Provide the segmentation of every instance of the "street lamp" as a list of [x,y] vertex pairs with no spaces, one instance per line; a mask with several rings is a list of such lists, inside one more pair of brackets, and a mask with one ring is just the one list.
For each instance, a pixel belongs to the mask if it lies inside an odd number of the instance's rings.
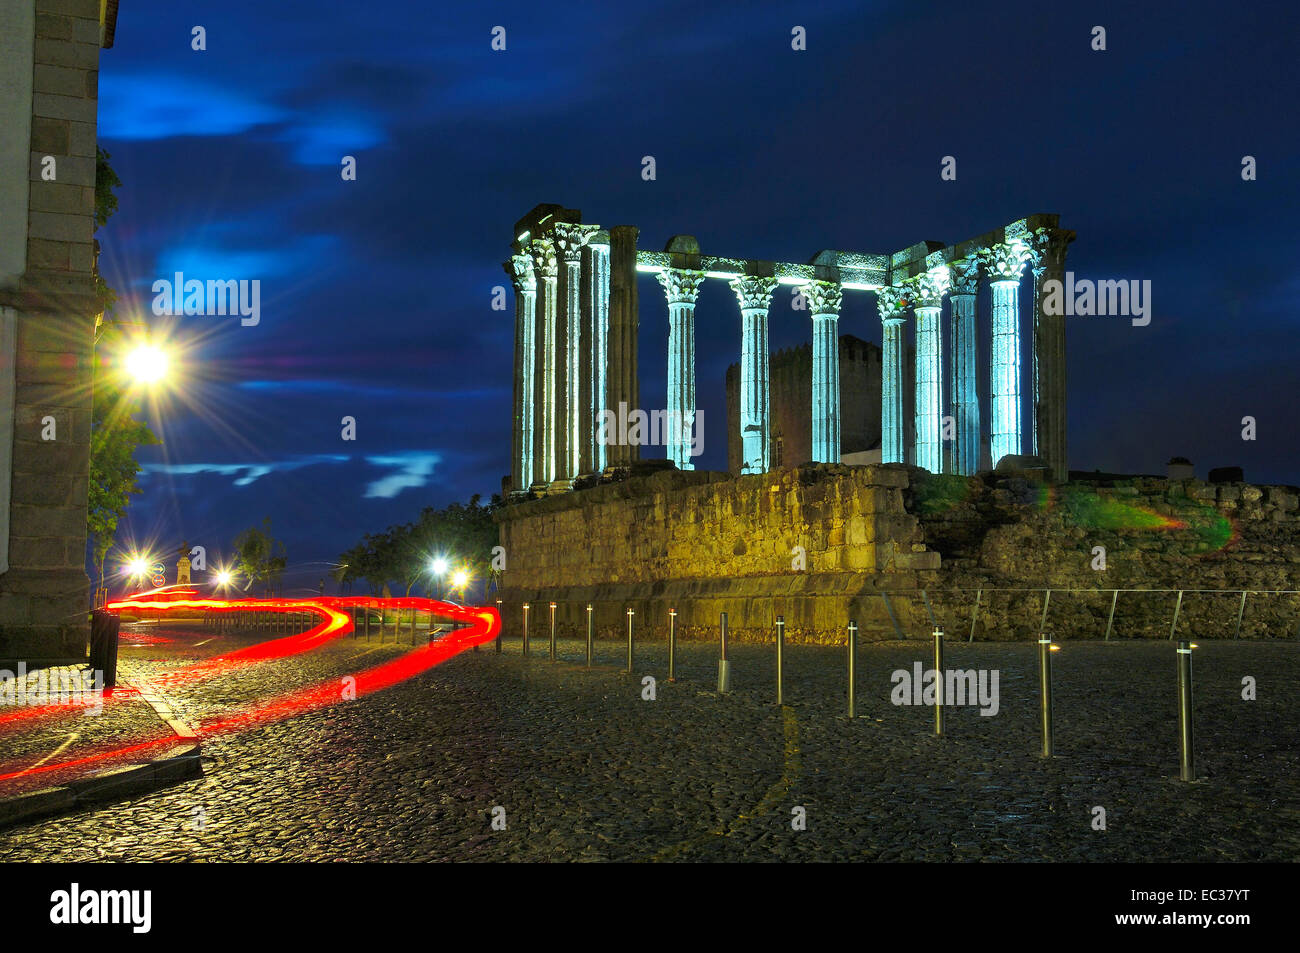
[[443,597],[443,577],[447,570],[448,564],[445,558],[441,557],[437,557],[432,560],[430,566],[432,573],[438,581],[439,600]]
[[151,344],[145,343],[139,345],[125,355],[124,367],[128,375],[134,382],[146,385],[158,383],[166,377],[169,367],[168,355],[161,349]]

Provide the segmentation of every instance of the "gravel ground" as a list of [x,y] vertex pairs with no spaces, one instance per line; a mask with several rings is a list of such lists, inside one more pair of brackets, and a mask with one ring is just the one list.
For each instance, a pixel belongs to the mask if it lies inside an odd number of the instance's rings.
[[[987,718],[975,707],[949,707],[946,736],[933,736],[933,709],[891,704],[891,672],[929,658],[929,643],[876,643],[859,649],[857,719],[845,718],[845,650],[833,647],[788,647],[785,708],[774,705],[774,647],[738,644],[732,653],[734,692],[716,695],[716,645],[685,643],[679,651],[677,683],[667,682],[665,644],[638,645],[634,679],[619,673],[626,646],[601,641],[595,669],[584,668],[580,642],[562,641],[559,662],[548,662],[543,638],[526,661],[510,639],[503,654],[470,651],[391,689],[266,726],[204,741],[205,777],[132,801],[0,832],[0,855],[9,860],[907,860],[1234,861],[1300,860],[1300,646],[1287,642],[1208,643],[1195,654],[1198,782],[1178,781],[1175,653],[1168,642],[1067,643],[1055,656],[1056,758],[1039,759],[1036,645],[951,644],[945,667],[999,672],[999,711]],[[197,724],[247,702],[393,658],[410,647],[346,639],[312,653],[178,689],[172,699],[182,717]],[[186,654],[227,650],[240,639],[226,637],[198,648],[173,644],[170,656],[131,660],[160,674]],[[1243,676],[1258,680],[1258,701],[1241,699]],[[644,675],[657,678],[655,701],[642,700]],[[492,829],[492,808],[504,808],[505,831]],[[1106,830],[1093,829],[1096,807],[1105,808]],[[803,808],[806,830],[792,829],[795,808]]]

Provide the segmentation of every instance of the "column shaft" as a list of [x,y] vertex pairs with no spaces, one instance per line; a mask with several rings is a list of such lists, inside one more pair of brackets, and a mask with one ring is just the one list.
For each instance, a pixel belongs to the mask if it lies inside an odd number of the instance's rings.
[[[617,412],[629,412],[638,408],[639,396],[637,373],[637,339],[639,319],[636,262],[638,229],[632,226],[615,226],[610,229],[610,275],[607,398],[609,408]],[[639,457],[639,448],[623,444],[606,446],[607,466],[628,466]]]
[[904,363],[905,356],[904,339],[905,320],[902,313],[901,292],[897,287],[883,287],[877,293],[877,306],[882,322],[881,450],[883,463],[906,463],[906,457],[904,388],[905,384]]
[[956,293],[951,296],[952,307],[951,322],[951,402],[955,428],[953,447],[953,472],[963,475],[973,475],[979,468],[980,413],[977,392],[978,341],[975,315],[976,297],[974,293]]
[[768,314],[772,294],[778,284],[774,278],[743,276],[732,280],[731,284],[737,295],[741,310],[742,350],[740,369],[740,420],[742,455],[741,474],[765,473],[770,467],[770,416]]
[[839,312],[842,301],[842,292],[838,283],[818,280],[810,284],[802,291],[811,311],[813,325],[812,362],[811,424],[812,440],[811,453],[813,462],[839,463],[841,458],[841,424],[838,325]]
[[1018,302],[1019,280],[994,280],[992,284],[992,321],[990,365],[991,395],[990,441],[992,462],[995,468],[1003,456],[1022,453],[1021,398],[1020,380],[1021,360]]
[[941,307],[933,306],[916,307],[916,354],[915,409],[916,444],[915,464],[934,473],[942,472],[941,412],[941,352],[940,319]]
[[589,248],[588,308],[590,312],[590,334],[591,346],[587,378],[589,382],[589,407],[586,433],[588,446],[586,466],[582,472],[602,472],[607,463],[607,448],[599,439],[601,414],[607,407],[607,385],[609,346],[610,248],[608,244],[593,241]]

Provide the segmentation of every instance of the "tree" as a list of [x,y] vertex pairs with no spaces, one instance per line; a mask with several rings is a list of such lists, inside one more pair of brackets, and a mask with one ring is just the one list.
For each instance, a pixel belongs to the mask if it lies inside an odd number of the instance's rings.
[[234,539],[235,563],[236,571],[248,579],[248,589],[259,582],[264,588],[264,593],[269,595],[272,588],[280,579],[286,566],[285,546],[282,541],[275,540],[271,534],[271,518],[265,517],[261,528],[251,526]]

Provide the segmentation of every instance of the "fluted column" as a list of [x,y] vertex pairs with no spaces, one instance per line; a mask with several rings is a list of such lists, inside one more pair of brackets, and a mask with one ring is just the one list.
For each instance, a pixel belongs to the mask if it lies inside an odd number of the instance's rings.
[[[637,341],[639,319],[636,263],[638,230],[635,226],[615,226],[610,228],[610,285],[607,393],[608,409],[631,413],[639,404]],[[639,457],[639,447],[626,444],[616,444],[604,448],[608,467],[626,467]]]
[[978,262],[968,259],[950,265],[950,299],[951,303],[950,348],[951,357],[950,398],[955,431],[952,449],[952,471],[961,475],[974,475],[979,469],[980,412],[977,387],[978,359],[978,330],[975,317],[978,276]]
[[941,313],[943,296],[949,286],[946,268],[916,276],[910,285],[908,294],[916,315],[915,406],[914,412],[916,441],[915,465],[936,473],[943,472],[942,415],[942,362]]
[[979,257],[991,283],[992,305],[990,371],[990,442],[992,463],[995,468],[1003,456],[1023,454],[1023,435],[1021,409],[1021,380],[1022,368],[1018,298],[1020,277],[1029,255],[1027,247],[1018,241],[982,249]]
[[882,381],[881,436],[882,463],[906,463],[906,446],[904,426],[904,350],[905,306],[902,289],[895,287],[885,287],[877,290],[877,305],[882,324]]
[[557,222],[554,227],[555,245],[564,266],[560,279],[561,331],[557,336],[561,343],[562,358],[556,369],[556,403],[557,407],[556,468],[553,484],[556,489],[568,489],[578,473],[582,441],[581,429],[582,403],[580,397],[583,359],[582,334],[581,261],[583,248],[596,230],[596,226]]
[[541,373],[535,384],[535,420],[534,429],[536,446],[533,479],[534,489],[543,492],[556,475],[556,381],[558,357],[557,350],[557,315],[556,311],[558,268],[555,245],[548,239],[536,239],[531,245],[534,272],[537,283],[536,314],[536,337],[541,351],[538,361]]
[[1065,332],[1065,315],[1044,313],[1043,283],[1049,280],[1063,281],[1067,246],[1075,237],[1074,231],[1040,228],[1033,235],[1034,317],[1034,452],[1042,457],[1056,481],[1068,480]]
[[699,289],[705,278],[704,271],[668,268],[655,275],[665,291],[669,310],[669,323],[667,369],[667,456],[680,470],[694,470],[689,450],[696,409],[695,386],[694,308]]
[[740,276],[731,280],[730,284],[737,296],[741,312],[742,340],[742,353],[740,369],[740,422],[742,454],[741,474],[766,473],[770,464],[770,408],[768,330],[768,313],[772,295],[778,283],[775,278],[747,276]]
[[526,493],[533,482],[534,418],[535,305],[536,285],[531,256],[520,254],[512,257],[505,267],[513,282],[516,303],[513,448],[512,488],[515,493]]
[[813,324],[812,355],[812,386],[811,403],[812,461],[824,463],[839,463],[841,458],[841,431],[838,322],[842,299],[842,289],[838,283],[816,280],[804,287],[803,293],[808,302]]
[[599,441],[600,414],[608,407],[607,396],[610,278],[610,247],[608,233],[599,230],[587,246],[584,275],[584,308],[583,327],[590,340],[589,367],[583,367],[583,436],[584,448],[579,470],[580,474],[600,473],[607,464],[607,447]]

